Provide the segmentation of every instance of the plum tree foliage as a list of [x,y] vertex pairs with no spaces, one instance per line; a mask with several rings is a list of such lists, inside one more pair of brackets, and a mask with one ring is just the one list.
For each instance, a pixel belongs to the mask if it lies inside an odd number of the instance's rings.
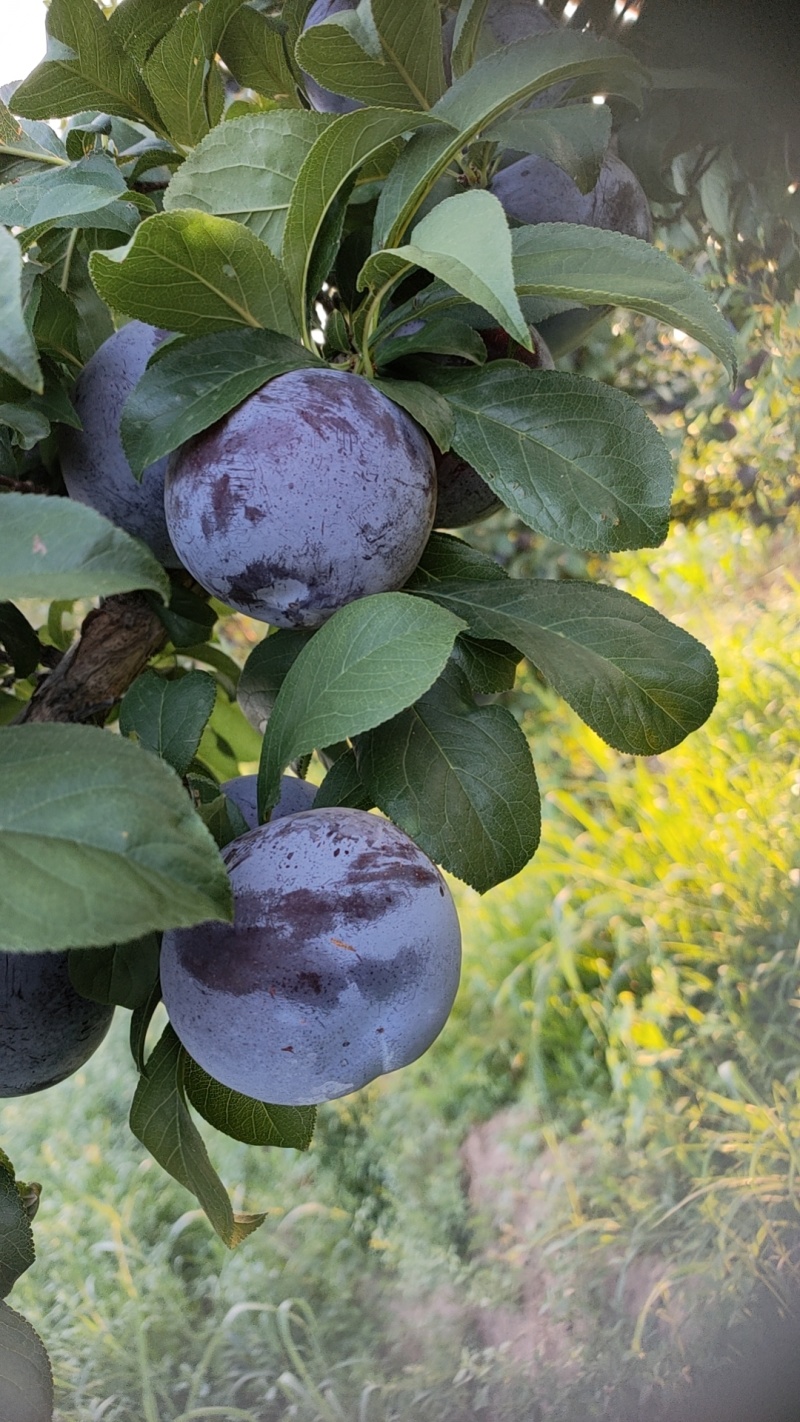
[[[688,333],[733,369],[736,334],[695,278],[651,243],[647,190],[667,220],[679,198],[648,155],[640,173],[630,133],[649,102],[652,77],[619,38],[563,25],[527,0],[285,0],[283,6],[210,0],[188,7],[159,0],[50,0],[47,55],[26,80],[0,93],[0,765],[0,947],[34,985],[49,966],[59,987],[35,997],[21,1038],[10,1008],[0,1016],[0,1079],[35,1089],[69,1070],[116,1005],[131,1012],[131,1047],[139,1075],[130,1124],[146,1148],[194,1194],[231,1247],[261,1218],[235,1215],[192,1118],[192,1106],[229,1134],[243,1121],[262,1144],[307,1147],[316,1103],[415,1058],[443,1027],[457,985],[459,929],[438,865],[483,893],[518,872],[536,851],[541,813],[531,749],[503,700],[523,656],[619,752],[664,754],[711,714],[718,685],[712,656],[681,629],[612,585],[514,579],[453,533],[433,532],[438,472],[470,470],[486,508],[504,504],[532,531],[596,553],[658,545],[667,534],[673,474],[669,452],[633,397],[553,364],[605,310],[620,305]],[[232,608],[271,626],[240,669],[214,629]],[[148,1054],[146,1032],[160,997],[159,954],[171,1024]],[[99,597],[72,641],[64,612],[85,597]],[[481,513],[456,504],[435,517],[452,529]],[[255,782],[237,780],[241,761],[259,761]],[[313,1029],[295,1016],[313,1005]]]

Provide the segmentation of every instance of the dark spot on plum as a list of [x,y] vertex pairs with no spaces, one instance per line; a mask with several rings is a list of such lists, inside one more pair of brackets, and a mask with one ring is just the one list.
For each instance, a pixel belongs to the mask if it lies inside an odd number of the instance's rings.
[[245,505],[244,510],[245,516],[249,522],[255,524],[262,520],[266,515],[264,510],[252,505]]
[[323,984],[321,974],[307,970],[298,974],[298,985],[308,985],[315,995],[320,995],[323,991]]
[[385,1032],[385,1028],[381,1027],[379,1027],[375,1029],[377,1034],[382,1034]]
[[294,1049],[292,1045],[282,1048],[281,1051],[289,1053],[293,1053]]
[[237,505],[235,494],[231,488],[231,482],[230,475],[224,472],[219,474],[211,488],[211,502],[217,521],[217,531],[221,533],[226,532],[236,511]]
[[350,1046],[350,1041],[343,1041],[342,1046],[344,1048],[346,1048]]

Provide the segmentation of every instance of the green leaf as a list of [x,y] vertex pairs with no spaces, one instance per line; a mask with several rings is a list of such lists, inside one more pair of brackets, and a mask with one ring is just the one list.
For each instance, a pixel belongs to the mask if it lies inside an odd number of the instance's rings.
[[154,461],[176,449],[189,438],[210,426],[269,380],[288,371],[319,365],[318,359],[294,341],[273,331],[242,329],[231,331],[218,331],[166,351],[155,364],[150,365],[125,403],[120,428],[123,446],[134,473],[138,476]]
[[376,252],[393,245],[398,245],[418,210],[462,149],[461,135],[451,125],[441,122],[435,126],[423,128],[413,134],[388,175],[378,199],[372,235],[372,251]]
[[433,120],[422,113],[379,108],[363,110],[343,115],[329,124],[313,145],[297,177],[286,219],[282,252],[287,284],[293,308],[302,319],[307,304],[317,293],[308,289],[314,251],[322,235],[326,220],[340,194],[347,189],[360,168],[403,134]]
[[158,126],[158,117],[135,63],[125,51],[95,0],[50,0],[46,21],[48,42],[45,58],[16,90],[13,97],[14,111],[33,119],[67,117],[87,109],[98,110]]
[[88,507],[70,500],[45,495],[3,494],[0,509],[0,598],[65,599],[116,593],[139,589],[151,589],[166,601],[170,593],[166,574],[149,549]]
[[4,1303],[0,1303],[0,1414],[6,1422],[52,1422],[54,1399],[52,1371],[46,1351],[39,1336],[25,1318]]
[[295,180],[315,141],[331,122],[330,116],[307,111],[275,110],[238,119],[214,129],[187,159],[172,179],[164,198],[164,210],[191,208],[236,220],[245,225],[276,254],[280,254],[285,222]]
[[64,143],[49,124],[22,120],[13,116],[6,104],[0,101],[0,176],[4,182],[11,181],[25,174],[31,162],[47,166],[66,166],[68,162]]
[[206,44],[207,53],[212,56],[217,52],[229,25],[243,4],[244,0],[204,0],[200,21]]
[[498,199],[485,190],[474,189],[443,200],[414,227],[411,242],[399,248],[391,248],[375,253],[364,266],[358,280],[359,287],[381,288],[414,267],[420,267],[445,281],[468,300],[484,308],[525,348],[532,349],[532,339],[515,291],[511,235],[503,209]]
[[36,397],[32,397],[30,402],[26,399],[24,406],[0,401],[0,423],[13,432],[16,444],[25,451],[33,449],[38,442],[46,438],[50,431],[50,423],[44,414],[33,406],[33,401]]
[[[79,314],[75,303],[53,280],[43,275],[37,279],[39,299],[33,326],[33,333],[38,346],[76,370],[83,364],[83,355],[79,340]],[[78,419],[73,410],[73,423]]]
[[0,225],[0,371],[4,371],[32,391],[41,392],[43,388],[43,378],[37,357],[36,346],[25,320],[22,303],[23,260],[19,245],[9,231]]
[[397,246],[422,202],[457,154],[519,103],[556,83],[583,75],[596,78],[599,86],[613,93],[616,76],[642,75],[643,71],[629,52],[613,42],[587,33],[557,29],[550,34],[536,35],[495,52],[477,63],[448,89],[431,112],[449,127],[435,139],[416,133],[396,163],[382,193],[376,213],[373,249]]
[[374,804],[373,798],[366,789],[361,779],[354,751],[349,748],[345,753],[339,756],[323,780],[314,800],[314,808],[344,806],[357,809],[370,810]]
[[220,116],[219,112],[212,118],[208,103],[213,58],[209,55],[201,20],[202,11],[188,8],[180,15],[154,49],[143,68],[143,75],[169,135],[176,144],[192,147],[208,133],[211,126]]
[[473,64],[476,56],[476,47],[489,0],[462,0],[459,8],[452,40],[451,66],[453,77],[458,80]]
[[373,380],[375,387],[410,414],[424,428],[441,451],[446,452],[450,446],[455,423],[450,404],[428,385],[422,382],[381,377]]
[[124,696],[120,707],[119,726],[122,735],[134,739],[163,759],[181,776],[185,774],[197,751],[204,729],[213,712],[216,696],[216,681],[209,673],[194,670],[174,681],[168,680],[151,669],[147,669],[138,676]]
[[481,639],[502,639],[519,649],[593,730],[615,749],[630,754],[656,755],[670,749],[705,722],[715,704],[719,680],[713,658],[701,643],[644,603],[613,587],[590,583],[507,579],[500,583],[442,582],[420,591],[468,622],[471,633]]
[[148,1031],[154,1015],[161,1001],[160,978],[154,985],[145,1003],[133,1010],[131,1017],[129,1033],[129,1043],[131,1054],[138,1073],[143,1074],[145,1067]]
[[474,695],[492,695],[512,690],[515,684],[518,664],[521,659],[520,653],[509,644],[497,641],[482,641],[462,634],[456,641],[452,659],[465,675]]
[[417,567],[405,586],[406,590],[422,590],[434,583],[446,580],[473,581],[505,581],[508,576],[503,568],[486,554],[481,552],[454,535],[437,531],[432,533]]
[[0,602],[0,661],[7,660],[14,668],[16,676],[22,678],[29,677],[39,664],[42,649],[36,632],[21,612],[10,602]]
[[284,107],[291,105],[299,108],[301,103],[291,69],[288,63],[280,22],[244,4],[231,19],[219,48],[224,63],[241,87],[254,89],[257,93],[276,99]]
[[505,118],[491,128],[486,137],[508,150],[538,154],[555,163],[573,178],[583,194],[595,186],[611,135],[611,111],[606,104],[575,104],[564,108],[531,110]]
[[298,64],[326,88],[381,107],[416,107],[427,109],[440,97],[445,85],[441,45],[441,16],[436,0],[409,0],[400,7],[392,0],[373,0],[369,6],[336,15],[304,32],[296,44],[295,53]]
[[371,0],[370,8],[385,61],[396,69],[421,107],[425,108],[435,103],[444,92],[445,84],[441,39],[442,21],[438,0],[405,0],[401,6],[394,0]]
[[[197,806],[198,813],[214,839],[219,849],[223,849],[235,839],[246,833],[249,827],[235,805],[222,794],[218,792],[212,799],[201,799]],[[190,777],[188,783],[193,790],[197,784],[197,777]]]
[[108,17],[108,30],[116,45],[125,49],[139,66],[143,65],[154,48],[167,32],[184,8],[185,0],[121,0]]
[[296,629],[277,629],[255,646],[242,671],[237,691],[237,699],[251,725],[263,734],[281,686],[290,668],[314,634]]
[[214,713],[201,741],[198,757],[205,767],[220,781],[241,775],[241,763],[257,761],[261,752],[261,738],[253,729],[236,702],[228,699],[219,686]]
[[360,8],[353,11],[340,13],[304,31],[295,45],[295,58],[302,71],[336,94],[344,94],[382,108],[397,108],[426,107],[420,93],[411,88],[405,75],[383,50],[370,15]]
[[177,1181],[196,1196],[218,1235],[229,1248],[233,1248],[263,1223],[265,1215],[246,1215],[234,1214],[227,1192],[212,1165],[201,1136],[193,1122],[186,1103],[184,1085],[185,1053],[172,1028],[168,1026],[147,1062],[133,1098],[130,1115],[130,1126],[133,1133],[160,1165]]
[[[31,1225],[13,1175],[3,1162],[0,1166],[0,1298],[5,1299],[19,1278],[34,1262],[35,1252]],[[2,1372],[2,1355],[0,1351],[0,1375]]]
[[482,893],[518,873],[535,853],[540,837],[540,806],[538,788],[527,740],[511,713],[499,705],[476,706],[465,674],[451,662],[436,683],[418,702],[387,723],[356,739],[356,757],[361,778],[380,809],[405,830],[434,861]]
[[94,226],[103,226],[103,209],[129,190],[112,157],[102,153],[93,153],[65,167],[33,172],[14,183],[0,187],[0,222],[10,226],[31,227],[60,222],[83,226],[88,224],[79,220],[91,214]]
[[0,728],[0,937],[4,951],[37,951],[123,942],[154,929],[188,926],[209,919],[231,918],[231,885],[214,844],[199,820],[177,776],[163,761],[119,737],[95,728],[75,725],[34,724]]
[[286,674],[269,720],[259,767],[259,813],[261,817],[278,802],[281,773],[291,761],[312,750],[345,739],[380,724],[427,690],[443,668],[458,632],[465,628],[458,618],[419,618],[415,611],[415,600],[402,593],[385,593],[362,598],[340,609],[317,631]]
[[273,1106],[247,1096],[219,1084],[184,1051],[183,1057],[184,1083],[188,1101],[207,1122],[231,1138],[253,1146],[286,1148],[304,1151],[309,1148],[313,1135],[317,1112],[314,1106],[300,1107]]
[[714,352],[734,377],[736,360],[733,334],[727,322],[698,281],[668,256],[649,244],[624,234],[572,224],[551,223],[519,228],[512,233],[515,278],[518,295],[566,297],[587,305],[618,305],[653,317],[685,332]]
[[405,325],[416,329],[404,331],[403,325],[398,330],[395,321],[385,337],[379,326],[373,344],[375,362],[377,366],[387,365],[396,360],[415,355],[428,354],[448,355],[468,360],[479,365],[485,363],[487,354],[486,347],[480,336],[472,327],[461,321],[445,318],[439,319],[409,321]]
[[166,628],[173,646],[181,650],[206,641],[217,620],[217,613],[210,605],[206,597],[174,583],[171,587],[169,604],[165,605],[154,598],[150,599],[153,609]]
[[17,444],[24,449],[32,449],[37,440],[47,437],[51,423],[64,423],[76,428],[81,428],[81,423],[67,394],[65,375],[49,356],[43,354],[41,364],[45,387],[41,394],[31,392],[9,376],[0,375],[0,420],[15,432]]
[[661,544],[666,536],[674,476],[670,452],[660,433],[632,397],[589,378],[560,372],[531,370],[514,361],[496,361],[478,370],[433,370],[430,383],[450,401],[456,419],[452,447],[473,466],[505,504],[530,527],[556,541],[583,548],[606,552]]
[[93,251],[89,263],[91,276],[101,297],[113,308],[154,325],[197,336],[232,327],[268,328],[295,337],[298,333],[286,290],[286,279],[278,261],[262,242],[238,222],[199,212],[179,211],[154,215],[141,224],[131,242],[110,252]]
[[145,1005],[159,979],[160,936],[153,932],[142,937],[125,943],[99,948],[74,949],[69,954],[69,974],[72,984],[81,995],[92,1001],[134,1010]]

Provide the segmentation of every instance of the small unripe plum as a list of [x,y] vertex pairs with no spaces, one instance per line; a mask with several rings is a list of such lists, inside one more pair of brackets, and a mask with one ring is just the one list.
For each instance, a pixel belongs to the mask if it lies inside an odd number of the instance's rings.
[[84,427],[80,431],[63,426],[58,445],[64,482],[70,497],[95,509],[120,528],[148,544],[162,565],[179,568],[180,562],[170,541],[164,511],[164,480],[168,459],[161,458],[147,468],[139,484],[132,471],[120,438],[120,422],[126,399],[145,371],[146,363],[164,336],[156,328],[134,320],[109,337],[91,357],[78,378],[71,399]]
[[[289,815],[311,809],[318,787],[296,776],[284,775],[281,781],[281,790],[278,802],[271,812],[271,822]],[[249,829],[258,827],[257,794],[258,775],[253,774],[230,779],[220,786],[221,791],[239,810]]]
[[0,1097],[22,1096],[50,1087],[72,1075],[91,1057],[108,1032],[115,1009],[83,998],[73,986],[68,971],[69,952],[11,953],[0,953]]
[[[310,104],[315,111],[340,115],[351,112],[363,106],[360,101],[331,92],[320,85],[309,75],[303,73],[305,90]],[[314,0],[303,26],[304,32],[314,26],[324,23],[339,13],[355,11],[359,0]]]
[[[464,527],[490,516],[503,507],[502,502],[477,471],[453,450],[443,454],[436,452],[436,462],[438,494],[434,524],[440,528],[457,528]],[[533,351],[528,351],[497,326],[480,332],[487,349],[487,361],[512,357],[531,368],[554,369],[554,361],[547,346],[535,328],[530,327],[533,340]]]
[[417,565],[432,526],[435,501],[435,470],[429,442],[415,421],[361,376],[322,367],[289,372],[269,382],[213,426],[191,440],[172,456],[166,479],[165,504],[169,532],[182,561],[204,588],[240,612],[280,627],[317,627],[341,607],[362,596],[400,588]]
[[589,193],[582,194],[573,179],[555,164],[539,155],[526,156],[498,171],[490,185],[490,190],[500,201],[509,217],[527,225],[549,222],[568,222],[621,232],[648,241],[652,239],[652,219],[646,195],[633,172],[612,152],[608,152],[603,161],[597,183]]
[[234,892],[234,925],[213,922],[164,934],[161,963],[162,995],[175,1031],[190,1055],[220,1083],[257,1099],[284,1105],[314,1104],[350,1093],[384,1073],[409,1064],[426,1051],[444,1026],[455,998],[460,970],[460,931],[453,901],[442,875],[406,834],[384,819],[357,809],[327,808],[292,815],[252,830],[223,850]]

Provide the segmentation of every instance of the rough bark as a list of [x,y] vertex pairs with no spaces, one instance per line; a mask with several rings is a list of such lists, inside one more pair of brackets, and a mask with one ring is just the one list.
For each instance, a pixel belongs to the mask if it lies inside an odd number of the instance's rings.
[[53,670],[42,681],[18,718],[19,722],[52,722],[101,723],[154,655],[167,643],[167,631],[144,593],[134,592],[108,597],[84,619],[80,635]]

